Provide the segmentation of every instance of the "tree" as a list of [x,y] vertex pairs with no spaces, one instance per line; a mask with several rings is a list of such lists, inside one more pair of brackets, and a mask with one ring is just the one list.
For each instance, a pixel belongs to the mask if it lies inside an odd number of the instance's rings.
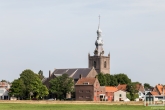
[[40,79],[42,80],[44,78],[43,73],[43,71],[41,69],[38,73]]
[[123,73],[119,73],[121,74],[115,74],[114,76],[117,80],[118,84],[127,84],[131,83],[131,79],[129,79],[127,75]]
[[[99,73],[97,76],[98,80],[99,80],[100,86],[103,86],[107,85],[106,78],[104,74],[103,73]],[[108,80],[109,82],[109,79]]]
[[118,84],[117,80],[114,75],[110,75],[110,82],[109,86],[117,86]]
[[[24,99],[31,99],[32,96],[37,99],[40,97],[42,97],[48,95],[48,88],[47,90],[46,86],[43,85],[40,79],[37,74],[36,75],[33,71],[29,70],[25,70],[20,74],[20,78],[17,80],[16,80],[11,84],[13,85],[10,90],[11,94],[12,96],[12,94],[16,94],[16,95],[21,97],[24,96]],[[23,86],[19,86],[18,91],[16,85],[20,85],[19,84]],[[23,94],[22,91],[20,90],[24,90]]]
[[1,82],[9,82],[7,81],[2,79]]
[[25,86],[22,80],[23,79],[17,79],[13,81],[12,84],[11,89],[10,87],[9,95],[12,96],[19,98],[21,98],[21,99],[26,96],[25,95],[24,93],[25,91]]
[[48,95],[49,93],[47,87],[44,85],[42,85],[40,89],[39,95],[37,95],[41,98],[39,99],[43,99],[43,97]]
[[149,85],[151,84],[145,83],[144,84],[144,88],[147,89],[153,88]]
[[105,82],[106,82],[105,86],[109,86],[111,83],[111,75],[109,74],[104,74]]
[[106,81],[105,80],[106,84],[105,86],[117,86],[118,85],[117,80],[113,75],[108,74],[104,74],[105,79]]
[[127,90],[129,93],[130,97],[127,98],[130,98],[131,101],[134,101],[137,97],[138,90],[137,92],[136,87],[136,83],[129,83],[131,84],[127,84]]
[[73,92],[73,88],[74,84],[73,79],[68,76],[68,74],[62,74],[64,75],[55,78],[51,80],[50,81],[50,88],[49,88],[51,93],[56,94],[58,99],[64,99],[65,98],[67,93],[69,93]]
[[41,89],[43,85],[37,74],[36,75],[33,71],[29,70],[24,70],[20,75],[20,77],[23,81],[25,85],[26,91],[26,96],[29,96],[30,100],[32,95],[33,95],[33,97],[38,99],[40,96],[41,93],[43,95],[41,92],[45,92],[46,94],[45,95],[47,95],[48,90],[47,89],[43,89],[46,91],[41,91]]

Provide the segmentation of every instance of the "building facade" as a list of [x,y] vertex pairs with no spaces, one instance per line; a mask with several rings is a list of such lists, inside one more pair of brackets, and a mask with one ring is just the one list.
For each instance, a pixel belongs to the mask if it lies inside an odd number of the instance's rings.
[[127,99],[126,95],[126,91],[119,90],[115,92],[114,93],[114,101],[125,101]]
[[85,77],[87,78],[80,78],[75,85],[76,100],[79,101],[100,101],[104,99],[105,99],[105,88],[104,86],[100,86],[100,84],[97,78]]
[[9,93],[10,86],[11,85],[6,82],[0,82],[0,100],[9,100],[10,98],[8,93]]

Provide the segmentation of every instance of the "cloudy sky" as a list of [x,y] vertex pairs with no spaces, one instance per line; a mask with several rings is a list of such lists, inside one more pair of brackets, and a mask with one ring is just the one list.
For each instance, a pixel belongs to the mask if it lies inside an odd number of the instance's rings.
[[138,81],[142,83],[149,83],[154,86],[156,83],[165,84],[164,77],[165,79],[165,4],[165,0],[78,0],[36,0],[7,0],[1,0],[0,3],[0,80],[3,79],[11,81],[19,77],[21,72],[26,69],[30,69],[37,73],[39,70],[43,70],[45,76],[48,76],[48,70],[52,71],[56,68],[88,68],[88,51],[92,55],[95,48],[94,44],[97,36],[96,31],[98,27],[98,15],[101,14],[101,27],[103,35],[105,55],[111,54],[111,61],[110,59],[111,67],[111,74],[122,73],[126,74],[134,81]]

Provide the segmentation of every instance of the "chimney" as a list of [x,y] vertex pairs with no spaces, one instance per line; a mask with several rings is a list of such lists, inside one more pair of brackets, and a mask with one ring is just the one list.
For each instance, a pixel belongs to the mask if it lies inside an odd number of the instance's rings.
[[51,71],[49,69],[49,79],[51,75]]
[[80,74],[79,79],[82,79],[82,74]]

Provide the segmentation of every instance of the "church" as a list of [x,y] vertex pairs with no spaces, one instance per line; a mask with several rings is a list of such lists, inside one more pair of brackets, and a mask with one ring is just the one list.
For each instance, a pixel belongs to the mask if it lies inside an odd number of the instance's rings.
[[59,69],[54,69],[54,71],[53,72],[49,71],[49,77],[42,80],[43,84],[47,86],[48,89],[49,87],[49,81],[54,78],[62,75],[63,74],[68,74],[68,76],[74,79],[74,83],[76,84],[76,82],[81,78],[79,77],[86,78],[95,78],[96,75],[100,73],[106,74],[110,74],[110,52],[107,57],[106,55],[105,57],[104,53],[103,44],[102,34],[102,30],[100,28],[100,16],[99,18],[99,22],[98,29],[96,33],[97,33],[97,38],[95,42],[96,49],[95,47],[94,52],[94,54],[92,55],[91,56],[88,52],[88,68],[73,68],[67,69],[69,68]]

